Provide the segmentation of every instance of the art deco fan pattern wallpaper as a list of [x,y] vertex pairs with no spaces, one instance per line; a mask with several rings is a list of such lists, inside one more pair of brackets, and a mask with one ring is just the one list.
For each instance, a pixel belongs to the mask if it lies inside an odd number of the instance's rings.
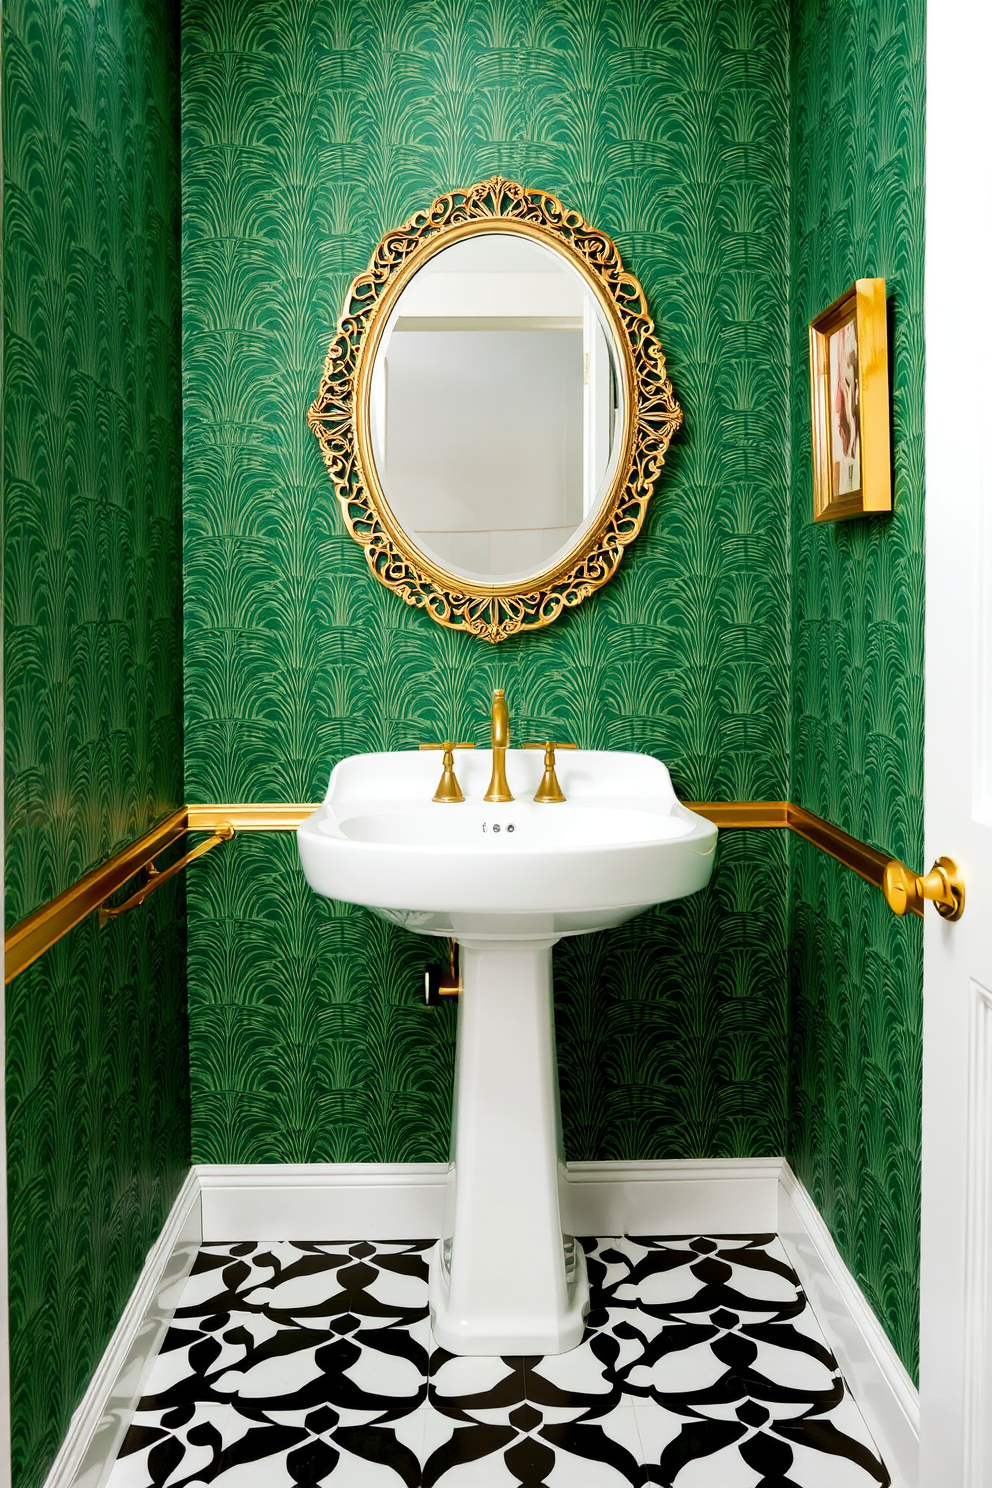
[[[182,17],[182,156],[179,152],[180,34],[156,0],[14,0],[3,18],[5,658],[8,925],[53,896],[180,801],[315,801],[343,755],[459,735],[485,743],[491,688],[506,687],[514,742],[552,732],[585,746],[643,750],[666,760],[683,799],[791,799],[922,868],[922,7],[904,0],[693,0],[674,8],[637,0],[271,0],[186,0]],[[220,1162],[437,1159],[446,1156],[455,1016],[420,998],[429,943],[307,890],[291,836],[255,834],[203,859],[188,873],[188,1042],[184,895],[170,894],[105,932],[82,925],[10,989],[8,1044],[15,1458],[18,1488],[39,1484],[189,1158]],[[642,283],[684,414],[643,532],[601,594],[542,633],[493,647],[440,629],[377,585],[347,533],[305,418],[349,283],[380,236],[445,190],[497,173],[549,190],[611,236]],[[554,980],[565,1136],[571,1158],[789,1154],[908,1366],[917,1358],[921,925],[893,919],[874,889],[785,832],[725,832],[711,888],[611,933],[559,945]],[[895,498],[891,519],[811,526],[805,323],[859,274],[885,276],[890,292]]]
[[[923,377],[924,26],[922,6],[876,1],[866,5],[803,4],[793,7],[791,96],[792,574],[791,588],[792,692],[790,798],[875,846],[923,870]],[[912,1371],[917,1356],[922,1052],[922,924],[916,916],[896,919],[875,890],[798,839],[792,845],[790,1156],[825,1216],[844,1255]],[[892,379],[893,513],[883,518],[814,525],[811,521],[807,322],[861,274],[886,278]]]
[[[186,763],[189,799],[318,800],[342,755],[451,737],[486,740],[492,686],[506,687],[513,740],[552,736],[590,746],[649,750],[667,761],[683,797],[782,798],[787,738],[786,289],[786,37],[779,5],[598,6],[552,5],[217,5],[193,1],[183,24],[183,176]],[[687,423],[674,442],[644,531],[604,592],[539,635],[490,645],[444,631],[370,582],[363,555],[345,533],[317,448],[304,423],[348,284],[382,235],[449,187],[496,172],[525,183],[536,180],[612,237],[643,285]],[[437,1069],[438,1017],[417,1010],[425,948],[361,913],[319,903],[301,887],[292,844],[260,839],[198,869],[189,889],[194,1148],[203,1160],[443,1158],[447,1149],[449,1062]],[[569,1155],[624,1157],[780,1151],[785,1136],[784,901],[753,892],[766,869],[784,871],[784,845],[751,835],[726,843],[710,895],[654,913],[631,931],[557,952],[561,1048],[574,1049],[597,1030],[578,1070],[561,1060]],[[396,1112],[389,1126],[368,1124],[370,1104]],[[690,1088],[698,1124],[684,1117],[679,1096]],[[328,1049],[323,1028],[348,1030]],[[290,1090],[298,1119],[284,1119]]]
[[[62,5],[16,0],[3,13],[4,521],[6,852],[7,927],[63,890],[182,801],[177,55],[173,32],[159,6],[74,0]],[[142,912],[101,930],[91,916],[7,988],[7,1112],[13,1465],[17,1488],[41,1483],[190,1163],[183,893],[168,889]]]

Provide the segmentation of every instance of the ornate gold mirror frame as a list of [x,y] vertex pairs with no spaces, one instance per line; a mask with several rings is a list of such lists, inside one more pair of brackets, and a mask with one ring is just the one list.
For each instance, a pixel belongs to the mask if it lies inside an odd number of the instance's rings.
[[[567,607],[578,605],[613,575],[627,546],[640,531],[671,437],[683,420],[639,281],[624,268],[615,243],[549,194],[494,177],[468,189],[447,193],[380,241],[367,270],[352,282],[346,310],[327,356],[318,395],[308,412],[308,423],[318,439],[349,533],[362,545],[375,578],[440,623],[497,642],[513,634],[547,625]],[[517,233],[557,250],[576,268],[594,293],[611,328],[623,389],[623,427],[620,456],[610,490],[604,495],[596,518],[559,563],[521,583],[470,583],[426,557],[396,521],[383,494],[372,453],[369,410],[371,377],[377,345],[397,298],[411,278],[435,253],[461,239],[493,231]]]

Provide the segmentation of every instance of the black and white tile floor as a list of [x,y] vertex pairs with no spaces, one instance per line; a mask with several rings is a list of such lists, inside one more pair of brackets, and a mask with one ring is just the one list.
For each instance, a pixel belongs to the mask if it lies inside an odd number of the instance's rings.
[[558,1357],[454,1357],[432,1343],[427,1302],[427,1260],[432,1242],[204,1244],[109,1481],[110,1488],[434,1488],[633,1488],[649,1484],[688,1488],[870,1488],[890,1481],[777,1238],[766,1236],[601,1239],[585,1242],[592,1294],[586,1337],[577,1349]]

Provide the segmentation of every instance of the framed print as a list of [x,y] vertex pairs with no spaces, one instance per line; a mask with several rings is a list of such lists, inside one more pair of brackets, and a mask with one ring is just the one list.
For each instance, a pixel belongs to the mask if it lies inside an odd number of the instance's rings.
[[834,520],[892,510],[885,279],[861,279],[809,324],[814,502],[814,521]]

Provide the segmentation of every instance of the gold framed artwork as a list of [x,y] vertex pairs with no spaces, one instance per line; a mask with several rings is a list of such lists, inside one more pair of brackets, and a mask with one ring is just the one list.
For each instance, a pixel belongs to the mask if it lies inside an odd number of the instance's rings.
[[809,324],[814,505],[814,521],[827,521],[892,510],[892,500],[889,421],[889,391],[885,279],[860,279]]

